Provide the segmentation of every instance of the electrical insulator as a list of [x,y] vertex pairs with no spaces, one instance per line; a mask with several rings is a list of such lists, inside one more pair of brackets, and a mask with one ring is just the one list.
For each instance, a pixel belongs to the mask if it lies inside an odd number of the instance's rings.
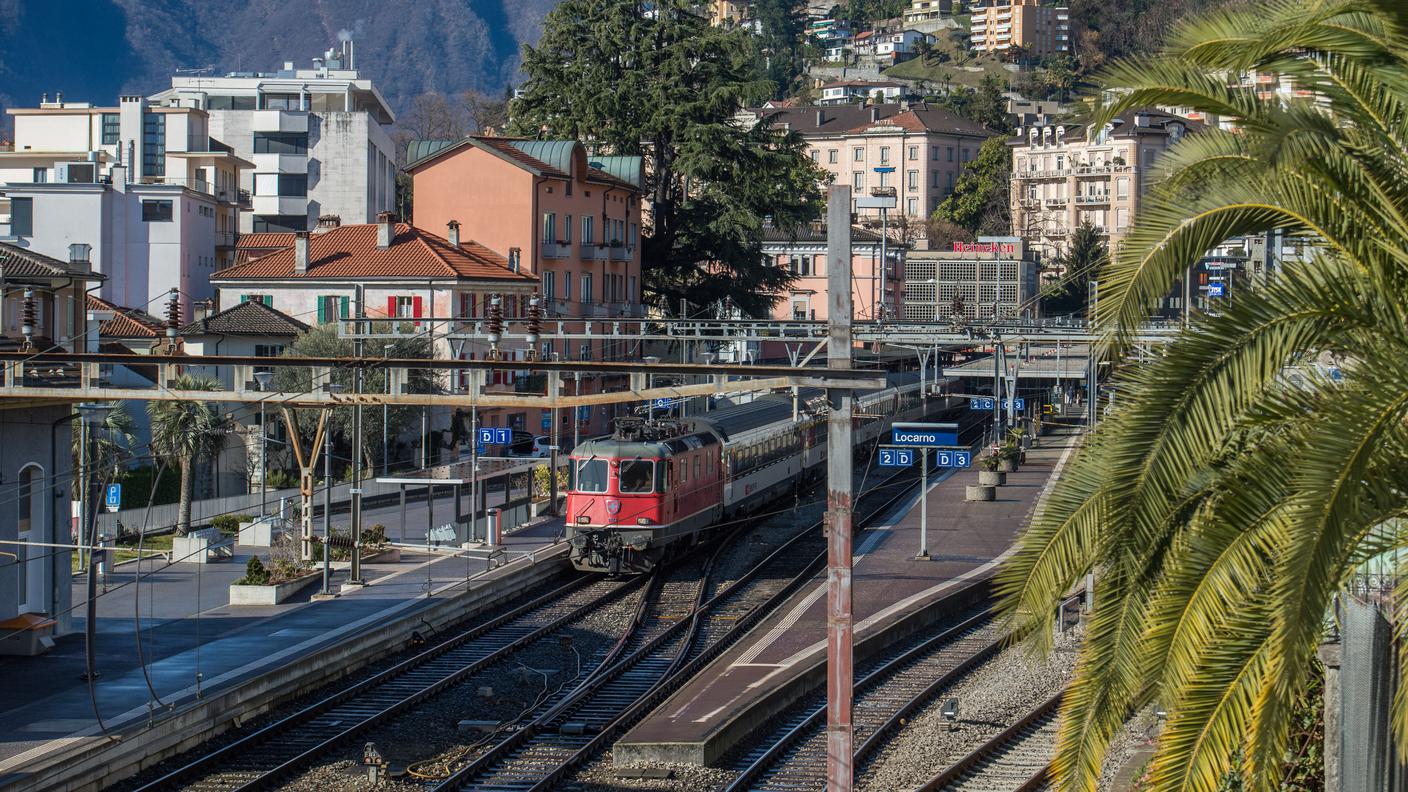
[[489,355],[490,359],[498,359],[499,355],[498,345],[502,337],[503,327],[503,314],[501,304],[501,298],[495,294],[491,299],[487,310],[486,329],[491,348]]
[[530,299],[527,311],[528,319],[527,329],[528,359],[537,360],[537,347],[541,332],[542,318],[542,313],[540,297],[536,293]]
[[169,298],[167,307],[166,330],[166,335],[170,343],[174,345],[179,330],[181,317],[180,312],[179,294],[178,290],[173,288],[169,293]]
[[25,349],[32,347],[32,338],[35,331],[37,315],[33,289],[26,288],[23,294],[22,313],[22,324],[21,328],[24,339]]

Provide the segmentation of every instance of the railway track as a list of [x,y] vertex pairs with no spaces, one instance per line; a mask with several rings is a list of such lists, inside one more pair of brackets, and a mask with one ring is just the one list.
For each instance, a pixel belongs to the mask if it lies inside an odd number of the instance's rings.
[[138,788],[138,792],[179,789],[206,792],[242,792],[264,788],[299,770],[356,736],[553,632],[645,582],[646,578],[610,579],[584,575],[494,618],[462,631],[351,686],[323,698],[245,736],[213,750],[171,772]]
[[[812,577],[825,559],[825,542],[818,522],[794,534],[727,587],[696,607],[690,616],[657,635],[583,685],[572,696],[436,786],[436,792],[456,790],[530,790],[534,792],[570,787],[569,776],[577,766],[608,748],[611,741],[746,633],[759,620],[777,608]],[[880,502],[862,518],[867,522],[905,496],[907,488],[879,497]],[[885,489],[907,475],[899,472],[874,489]]]
[[[856,754],[856,765],[875,752],[902,720],[950,685],[965,672],[996,652],[1004,635],[985,608],[950,628],[923,640],[903,642],[882,655],[859,664],[853,708],[854,731],[859,743]],[[807,697],[750,749],[740,754],[733,766],[739,774],[725,792],[821,789],[826,786],[826,692],[818,689]]]
[[1039,705],[1017,722],[930,780],[920,788],[921,792],[1033,792],[1045,788],[1048,768],[1054,752],[1057,734],[1057,713],[1061,699],[1060,693]]

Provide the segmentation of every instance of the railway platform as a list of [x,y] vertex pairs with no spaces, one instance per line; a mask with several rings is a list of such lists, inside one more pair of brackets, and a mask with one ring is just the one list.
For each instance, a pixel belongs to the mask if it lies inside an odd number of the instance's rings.
[[[560,519],[550,519],[505,536],[492,568],[482,549],[456,553],[403,547],[398,561],[363,564],[364,587],[347,587],[338,598],[313,601],[321,586],[315,582],[290,601],[274,606],[230,606],[227,586],[243,574],[247,559],[267,549],[236,546],[233,560],[204,564],[143,561],[139,586],[136,562],[115,566],[97,600],[96,649],[98,675],[91,693],[85,674],[84,610],[86,578],[75,576],[75,631],[57,639],[54,650],[38,657],[0,657],[0,672],[6,680],[5,710],[0,715],[0,790],[44,788],[54,773],[71,774],[85,783],[99,781],[110,752],[154,756],[226,725],[235,717],[247,718],[292,695],[315,688],[385,653],[407,647],[415,630],[426,637],[475,612],[518,597],[521,592],[568,569]],[[331,589],[338,591],[348,572],[335,572]],[[140,645],[135,615],[141,613]]]
[[[977,470],[949,470],[930,477],[928,497],[928,560],[919,560],[919,491],[886,513],[873,527],[857,536],[854,545],[853,598],[856,659],[879,651],[896,636],[927,628],[985,595],[986,586],[1037,502],[1076,443],[1075,434],[1051,434],[1028,452],[1027,463],[1008,475],[994,502],[966,502],[965,485],[976,484]],[[619,767],[645,762],[710,765],[825,679],[826,573],[822,571],[790,600],[654,710],[614,744],[613,763]]]

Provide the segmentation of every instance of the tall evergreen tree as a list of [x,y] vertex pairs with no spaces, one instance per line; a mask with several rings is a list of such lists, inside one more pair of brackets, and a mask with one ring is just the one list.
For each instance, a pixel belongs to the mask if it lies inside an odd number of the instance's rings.
[[753,316],[766,313],[793,276],[768,263],[761,246],[761,231],[766,217],[786,229],[819,217],[822,203],[818,184],[823,174],[804,156],[804,143],[796,133],[734,121],[738,109],[771,97],[776,87],[756,73],[749,32],[714,28],[690,10],[686,0],[660,0],[651,15],[643,15],[638,0],[566,0],[548,15],[538,46],[525,48],[523,69],[528,78],[511,109],[513,131],[527,136],[581,139],[599,153],[646,157],[648,206],[641,246],[647,299],[672,310],[683,299],[698,307],[728,303]]

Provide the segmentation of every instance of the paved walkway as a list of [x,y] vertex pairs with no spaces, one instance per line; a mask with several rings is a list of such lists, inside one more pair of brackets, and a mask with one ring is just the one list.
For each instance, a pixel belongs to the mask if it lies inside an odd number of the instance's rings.
[[[891,624],[925,604],[960,588],[964,581],[989,573],[1003,559],[1052,473],[1074,443],[1074,436],[1052,435],[1028,453],[1028,463],[1009,476],[994,502],[965,502],[964,485],[976,484],[977,471],[948,471],[931,478],[928,500],[929,561],[915,560],[919,544],[919,497],[917,493],[856,539],[854,547],[853,606],[857,641]],[[825,660],[826,590],[824,570],[813,585],[803,588],[787,603],[618,741],[616,752],[632,761],[645,758],[706,764],[728,748],[740,726],[758,722],[775,712],[764,702],[777,688]]]
[[[395,615],[413,612],[464,591],[467,578],[486,571],[487,561],[465,555],[403,551],[400,562],[363,565],[366,587],[323,602],[310,601],[320,586],[312,584],[292,600],[276,606],[228,606],[228,585],[243,574],[246,559],[266,549],[237,547],[234,559],[203,564],[142,561],[140,584],[137,563],[118,565],[97,601],[96,663],[101,676],[94,685],[100,712],[108,726],[163,704],[185,704],[201,693],[223,689],[338,642],[354,631],[372,627]],[[9,773],[45,750],[95,731],[96,723],[88,685],[82,677],[85,668],[84,611],[86,580],[79,577],[74,586],[74,632],[56,639],[55,650],[37,657],[0,657],[0,673],[6,681],[6,694],[0,718],[0,785]],[[551,520],[507,536],[503,544],[511,556],[550,545],[562,534],[561,520]],[[331,588],[339,590],[347,572],[337,571]],[[141,627],[139,644],[136,615],[140,608]],[[138,652],[148,668],[144,676]]]

